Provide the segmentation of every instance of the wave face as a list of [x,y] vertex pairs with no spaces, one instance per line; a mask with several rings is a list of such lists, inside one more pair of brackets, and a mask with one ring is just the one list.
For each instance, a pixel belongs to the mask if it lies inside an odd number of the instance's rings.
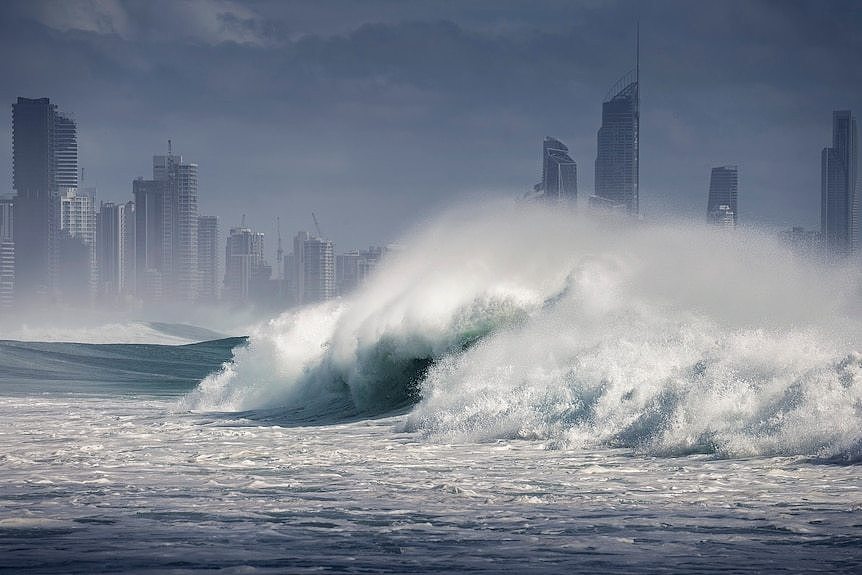
[[23,325],[12,328],[6,327],[0,331],[3,339],[10,340],[41,342],[62,342],[96,344],[134,344],[179,345],[224,339],[225,335],[208,329],[186,324],[174,323],[134,321],[106,323],[82,326],[79,321],[73,326],[65,326],[52,322],[34,325]]
[[653,225],[625,220],[606,220],[536,207],[483,205],[443,217],[421,230],[356,295],[348,299],[289,312],[253,329],[248,346],[237,351],[235,362],[206,380],[182,401],[183,408],[206,410],[277,410],[289,417],[345,417],[383,413],[413,405],[402,428],[437,441],[479,441],[506,438],[542,439],[550,447],[629,447],[660,456],[704,452],[727,456],[800,454],[857,461],[862,451],[862,358],[859,354],[860,274],[854,267],[822,267],[791,255],[774,238],[751,231],[726,231],[688,224]]
[[219,340],[183,345],[123,344],[104,344],[45,342],[0,341],[0,385],[5,393],[14,392],[31,393],[34,389],[40,392],[83,393],[101,392],[138,393],[177,395],[193,389],[199,381],[232,359],[232,350],[245,342],[245,338],[226,338]]

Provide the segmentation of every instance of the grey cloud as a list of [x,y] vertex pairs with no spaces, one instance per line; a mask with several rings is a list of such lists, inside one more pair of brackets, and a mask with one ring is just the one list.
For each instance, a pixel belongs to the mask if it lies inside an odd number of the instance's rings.
[[[0,62],[0,95],[8,104],[17,96],[49,96],[79,117],[83,160],[107,200],[128,197],[131,178],[148,172],[149,158],[171,136],[181,152],[201,165],[201,205],[232,223],[243,213],[263,227],[278,213],[288,228],[306,226],[311,208],[330,222],[329,231],[343,248],[392,238],[403,226],[463,196],[484,191],[515,197],[537,178],[539,141],[546,134],[566,140],[579,164],[581,190],[590,192],[601,101],[608,87],[634,63],[634,19],[641,18],[643,90],[642,196],[648,217],[669,208],[675,214],[701,215],[709,166],[730,161],[741,165],[744,220],[778,224],[816,225],[820,148],[828,143],[831,109],[841,107],[861,108],[862,78],[856,59],[862,48],[853,30],[862,20],[856,3],[778,2],[617,2],[608,3],[530,2],[79,2],[61,24],[43,15],[53,4],[6,3],[2,7],[0,50],[17,56]],[[0,167],[11,177],[8,157],[0,156]]]

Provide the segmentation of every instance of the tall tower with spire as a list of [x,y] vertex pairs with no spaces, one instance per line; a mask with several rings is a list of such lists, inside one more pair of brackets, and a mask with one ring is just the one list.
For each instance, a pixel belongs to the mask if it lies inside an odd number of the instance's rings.
[[602,124],[597,135],[597,156],[595,164],[595,197],[591,203],[625,211],[631,215],[639,215],[639,24],[636,34],[636,67],[623,76],[609,91],[602,106]]

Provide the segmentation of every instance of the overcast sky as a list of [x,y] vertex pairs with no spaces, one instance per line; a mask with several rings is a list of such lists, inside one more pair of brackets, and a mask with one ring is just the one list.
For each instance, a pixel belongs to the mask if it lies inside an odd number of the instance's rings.
[[[862,110],[862,2],[850,1],[582,1],[364,1],[29,0],[0,2],[0,99],[11,105],[17,96],[49,98],[78,119],[81,166],[102,200],[130,200],[132,178],[151,175],[151,155],[164,152],[170,137],[175,151],[200,166],[199,212],[218,215],[225,230],[246,214],[250,225],[267,233],[267,247],[274,250],[274,219],[280,215],[285,236],[310,227],[313,210],[338,251],[395,240],[404,230],[463,198],[521,196],[539,179],[541,139],[548,134],[567,142],[578,165],[580,194],[591,194],[602,99],[612,84],[635,64],[635,20],[641,22],[641,210],[645,217],[703,217],[710,166],[733,163],[740,166],[740,221],[764,226],[819,226],[820,150],[830,144],[832,109]],[[11,116],[0,136],[8,153],[0,154],[5,191],[11,192]]]

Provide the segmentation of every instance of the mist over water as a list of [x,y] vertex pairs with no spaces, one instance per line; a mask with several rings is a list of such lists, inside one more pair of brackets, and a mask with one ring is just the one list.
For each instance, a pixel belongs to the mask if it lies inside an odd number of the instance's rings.
[[655,224],[623,219],[597,218],[564,210],[502,204],[462,207],[424,226],[402,242],[405,250],[388,260],[362,289],[347,299],[288,312],[252,329],[248,346],[235,351],[235,360],[180,401],[180,409],[215,411],[256,411],[296,420],[369,416],[410,409],[397,426],[435,443],[517,438],[541,440],[550,448],[628,447],[659,456],[703,452],[725,457],[760,455],[806,455],[852,462],[862,458],[862,358],[860,351],[860,274],[857,266],[827,267],[791,254],[774,237],[752,230],[722,230],[685,222]]

